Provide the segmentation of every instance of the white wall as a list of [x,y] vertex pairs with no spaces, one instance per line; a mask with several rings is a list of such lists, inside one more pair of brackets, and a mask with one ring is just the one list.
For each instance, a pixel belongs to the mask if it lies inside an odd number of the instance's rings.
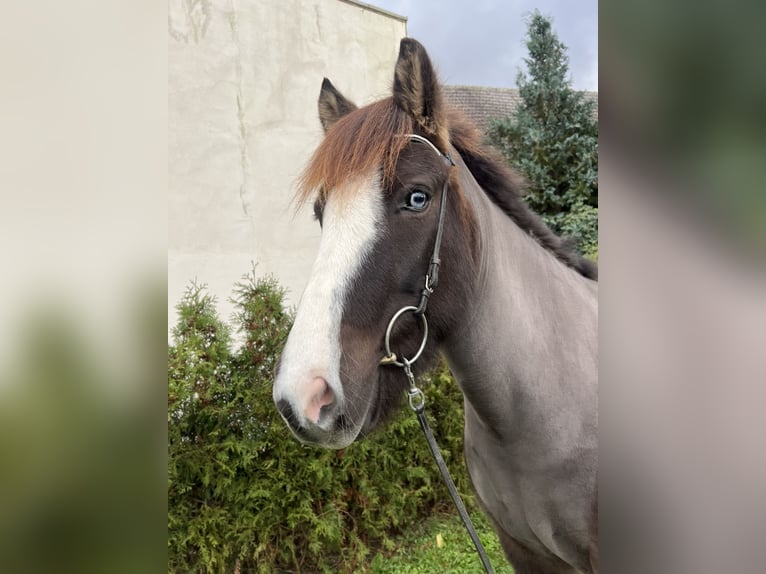
[[168,271],[169,327],[175,324],[175,306],[192,278],[205,283],[217,298],[222,317],[228,318],[231,308],[227,300],[234,283],[257,261],[259,274],[273,273],[288,290],[289,303],[297,304],[316,252],[320,229],[307,208],[294,215],[291,202],[295,179],[322,137],[315,104],[323,76],[328,76],[343,93],[360,105],[389,94],[399,41],[406,33],[406,22],[354,3],[337,0],[170,0],[168,29],[169,203]]

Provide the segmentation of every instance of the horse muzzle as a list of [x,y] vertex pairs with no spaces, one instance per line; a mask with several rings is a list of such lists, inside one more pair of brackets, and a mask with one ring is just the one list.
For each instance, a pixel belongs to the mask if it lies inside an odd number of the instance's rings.
[[355,428],[348,416],[343,412],[329,387],[315,380],[312,384],[313,394],[299,417],[290,401],[278,398],[275,402],[281,416],[296,438],[304,443],[325,448],[338,449],[347,447],[356,439],[360,429]]

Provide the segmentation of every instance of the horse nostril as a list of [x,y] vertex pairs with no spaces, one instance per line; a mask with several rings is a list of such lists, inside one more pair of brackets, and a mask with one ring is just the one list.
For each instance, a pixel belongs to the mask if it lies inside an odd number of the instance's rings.
[[324,378],[320,377],[315,377],[311,382],[307,390],[309,398],[307,405],[304,410],[304,414],[311,422],[318,423],[321,407],[332,404],[335,400],[334,394]]
[[277,407],[279,411],[286,421],[291,428],[298,428],[299,426],[297,418],[294,412],[290,403],[283,399],[277,400]]

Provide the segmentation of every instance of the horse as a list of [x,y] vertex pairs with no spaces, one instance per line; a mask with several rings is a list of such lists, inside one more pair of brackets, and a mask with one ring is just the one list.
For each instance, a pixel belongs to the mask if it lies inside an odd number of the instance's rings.
[[[325,77],[317,103],[324,137],[298,181],[297,201],[312,202],[321,231],[318,253],[276,371],[272,397],[284,421],[301,442],[339,450],[369,434],[400,406],[408,381],[384,348],[389,334],[400,358],[419,356],[410,366],[416,377],[434,366],[443,354],[464,395],[464,455],[471,483],[483,511],[490,517],[505,553],[517,573],[597,572],[597,267],[551,231],[523,201],[524,180],[484,143],[476,127],[444,102],[436,74],[424,47],[412,38],[401,39],[391,96],[358,109]],[[393,315],[427,297],[428,339],[416,312],[405,312],[391,325]],[[442,243],[437,270],[429,263],[439,234]],[[438,290],[432,278],[424,277],[428,270],[439,273]]]

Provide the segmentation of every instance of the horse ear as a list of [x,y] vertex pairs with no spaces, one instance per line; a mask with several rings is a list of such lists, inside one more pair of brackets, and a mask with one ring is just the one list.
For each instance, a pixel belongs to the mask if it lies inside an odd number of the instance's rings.
[[324,77],[318,100],[318,104],[319,118],[325,132],[340,118],[357,109],[357,106],[343,96],[333,85],[327,78]]
[[433,139],[435,144],[442,150],[446,149],[449,138],[443,101],[435,70],[424,47],[414,39],[404,37],[401,41],[399,54],[395,69],[393,89],[393,100],[398,106],[412,117],[420,128]]

